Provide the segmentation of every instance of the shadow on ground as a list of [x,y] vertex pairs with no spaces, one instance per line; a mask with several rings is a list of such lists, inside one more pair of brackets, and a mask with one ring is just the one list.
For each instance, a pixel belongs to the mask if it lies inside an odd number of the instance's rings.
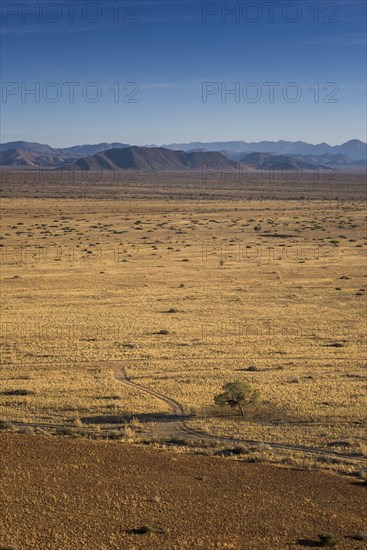
[[193,417],[193,415],[177,415],[169,413],[146,413],[142,414],[110,415],[83,417],[80,420],[85,424],[126,424],[130,422],[134,419],[144,423],[174,422],[183,421]]
[[309,539],[298,539],[297,541],[297,545],[304,547],[314,548],[319,547],[321,547],[321,545],[320,541],[316,541]]

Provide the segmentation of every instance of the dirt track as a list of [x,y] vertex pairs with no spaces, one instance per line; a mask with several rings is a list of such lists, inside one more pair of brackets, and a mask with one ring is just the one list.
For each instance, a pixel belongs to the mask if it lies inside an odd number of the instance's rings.
[[[216,442],[223,442],[234,445],[238,444],[249,445],[256,447],[266,446],[274,450],[293,451],[328,459],[343,459],[360,464],[363,469],[367,463],[367,458],[363,456],[333,451],[326,451],[317,447],[299,446],[285,443],[228,437],[213,435],[190,428],[186,423],[189,419],[194,417],[187,414],[182,404],[175,400],[152,389],[137,383],[130,379],[124,367],[113,362],[102,362],[111,369],[116,380],[146,394],[167,404],[172,414],[167,416],[167,420],[161,419],[153,427],[153,437],[160,439],[167,440],[171,439],[196,441],[201,440],[206,440]],[[60,427],[56,425],[33,423],[13,422],[13,425],[21,429],[32,428],[38,428],[56,430]],[[93,433],[95,430],[86,425],[82,428],[87,432]],[[108,426],[101,425],[100,428],[102,432],[108,429]],[[144,425],[144,417],[142,416],[140,420]]]
[[122,366],[111,364],[114,375],[117,380],[149,395],[161,400],[167,404],[173,414],[177,416],[177,420],[171,420],[168,422],[160,422],[155,434],[165,438],[174,437],[178,437],[185,438],[190,437],[210,440],[215,441],[223,441],[234,444],[262,445],[266,445],[274,449],[294,451],[332,458],[346,458],[357,462],[366,463],[367,459],[363,457],[346,453],[332,452],[328,452],[318,448],[265,441],[259,441],[216,436],[188,428],[184,420],[190,417],[185,414],[184,407],[177,401],[156,391],[137,383],[133,382],[128,376],[125,368]]

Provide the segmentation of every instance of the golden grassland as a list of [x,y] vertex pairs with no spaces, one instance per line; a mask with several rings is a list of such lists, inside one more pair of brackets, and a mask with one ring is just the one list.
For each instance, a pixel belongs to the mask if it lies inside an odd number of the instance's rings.
[[[15,180],[13,188],[7,181],[2,206],[1,270],[2,278],[2,341],[0,418],[5,421],[65,426],[79,418],[93,425],[103,422],[104,417],[169,412],[165,404],[115,380],[111,370],[112,360],[125,367],[132,380],[172,397],[199,416],[188,423],[210,433],[253,439],[365,452],[366,404],[365,320],[366,304],[366,218],[362,176],[340,176],[336,183],[313,186],[306,180],[292,187],[276,182],[273,186],[201,185],[193,179],[160,177],[145,175],[138,185],[102,185],[86,188],[55,185],[34,187]],[[259,389],[273,412],[247,419],[207,417],[213,398],[224,383],[239,378]]]

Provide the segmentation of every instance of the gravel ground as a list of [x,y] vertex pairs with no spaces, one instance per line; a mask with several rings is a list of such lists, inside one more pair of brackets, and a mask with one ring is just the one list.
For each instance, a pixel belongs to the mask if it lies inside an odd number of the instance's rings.
[[[355,539],[367,531],[363,518],[367,516],[366,486],[350,479],[320,472],[295,470],[242,462],[222,458],[191,455],[115,442],[103,442],[59,437],[2,433],[0,437],[1,451],[1,500],[2,518],[0,548],[80,550],[125,549],[152,549],[169,550],[222,548],[276,550],[317,546],[318,533],[329,532],[339,539],[338,549],[366,548],[366,542]],[[137,533],[145,524],[154,530],[149,533]]]

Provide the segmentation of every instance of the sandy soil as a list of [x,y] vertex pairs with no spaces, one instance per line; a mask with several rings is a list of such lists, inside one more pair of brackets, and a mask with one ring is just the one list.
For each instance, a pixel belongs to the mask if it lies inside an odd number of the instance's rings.
[[[282,550],[289,548],[317,547],[318,533],[330,532],[339,539],[338,549],[364,549],[365,541],[355,539],[367,530],[363,518],[367,516],[366,486],[358,482],[330,474],[280,468],[220,458],[179,454],[159,449],[135,446],[118,442],[101,442],[44,436],[2,433],[0,437],[2,463],[1,494],[2,523],[0,541],[0,548],[73,550],[118,549],[201,549],[216,548]],[[136,533],[146,523],[155,531],[145,534]]]

